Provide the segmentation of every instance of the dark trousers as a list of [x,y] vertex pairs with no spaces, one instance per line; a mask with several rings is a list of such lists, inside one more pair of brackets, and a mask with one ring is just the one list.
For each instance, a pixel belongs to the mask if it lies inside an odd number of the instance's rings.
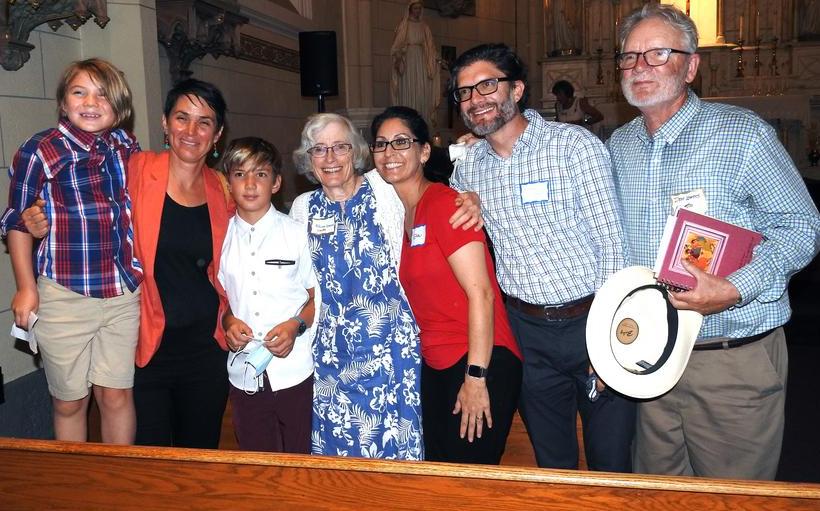
[[590,470],[621,472],[631,472],[631,447],[635,431],[636,403],[607,388],[594,403],[587,398],[585,388],[589,364],[585,340],[587,315],[565,320],[548,320],[534,317],[508,307],[509,320],[524,357],[523,381],[519,408],[535,452],[538,467],[569,469],[578,469],[578,445],[576,431],[576,413],[581,415],[587,464]]
[[498,464],[503,454],[519,395],[522,370],[521,362],[509,349],[495,346],[488,369],[487,383],[493,427],[488,429],[485,421],[481,438],[477,438],[471,443],[465,438],[460,438],[461,414],[452,414],[458,393],[465,379],[466,355],[451,367],[443,370],[436,370],[422,363],[421,388],[425,453],[425,460],[463,463]]
[[180,347],[185,345],[177,338],[170,338],[167,330],[162,345],[150,362],[143,368],[135,368],[134,395],[137,420],[136,444],[141,445],[185,447],[218,449],[222,422],[228,396],[227,355],[211,336],[210,343],[196,343],[197,350],[191,353]]
[[312,405],[314,379],[312,374],[302,382],[292,387],[272,391],[266,373],[264,377],[264,388],[256,393],[250,394],[231,386],[230,391],[233,424],[238,443],[242,450],[253,451],[297,453],[311,454]]

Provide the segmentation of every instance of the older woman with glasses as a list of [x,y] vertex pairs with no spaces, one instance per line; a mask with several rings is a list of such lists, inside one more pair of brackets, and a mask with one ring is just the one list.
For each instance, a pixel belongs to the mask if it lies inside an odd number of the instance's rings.
[[[318,316],[313,327],[316,331],[313,346],[315,372],[312,453],[317,454],[416,460],[423,458],[419,386],[420,358],[418,328],[398,278],[398,263],[401,250],[403,207],[393,189],[374,171],[362,174],[369,161],[369,147],[348,119],[338,115],[325,113],[311,116],[303,129],[300,146],[294,153],[294,161],[301,172],[311,175],[321,184],[321,189],[296,197],[290,214],[307,225],[314,267],[318,281],[316,295]],[[471,203],[462,207],[467,226],[475,225],[477,207]]]
[[307,224],[314,268],[318,278],[317,297],[319,314],[315,324],[316,334],[313,345],[315,371],[312,452],[316,454],[419,460],[423,456],[419,386],[420,359],[417,326],[398,279],[396,262],[400,251],[402,208],[391,188],[374,173],[362,176],[369,157],[368,146],[349,120],[336,114],[317,114],[308,119],[302,133],[301,145],[294,153],[294,161],[301,171],[309,170],[321,185],[321,189],[297,197],[290,215]]

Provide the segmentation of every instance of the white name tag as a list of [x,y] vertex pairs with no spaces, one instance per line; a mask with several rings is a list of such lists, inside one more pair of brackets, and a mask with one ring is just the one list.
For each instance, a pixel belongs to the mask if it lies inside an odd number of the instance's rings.
[[335,218],[331,217],[326,218],[313,218],[311,222],[311,233],[315,235],[334,234],[336,229],[336,225]]
[[545,181],[541,182],[534,182],[521,184],[521,199],[524,204],[533,202],[546,201],[549,199],[549,183]]
[[415,247],[424,245],[426,238],[426,225],[420,225],[414,227],[411,232],[411,247]]
[[680,208],[696,212],[702,214],[706,214],[707,210],[707,203],[704,190],[702,188],[698,188],[691,191],[671,196],[672,215],[674,216]]

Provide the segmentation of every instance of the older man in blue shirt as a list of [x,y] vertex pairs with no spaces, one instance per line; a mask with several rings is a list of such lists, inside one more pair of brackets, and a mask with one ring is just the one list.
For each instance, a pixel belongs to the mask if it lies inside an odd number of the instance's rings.
[[691,19],[671,5],[648,4],[622,20],[620,37],[622,50],[617,58],[625,98],[643,114],[619,129],[608,140],[631,263],[652,267],[666,219],[680,203],[706,214],[763,233],[764,241],[756,248],[751,263],[725,278],[714,277],[683,261],[684,266],[698,280],[694,290],[669,293],[674,307],[695,310],[706,316],[688,367],[676,387],[662,397],[639,404],[634,467],[636,472],[735,478],[773,479],[776,474],[783,435],[787,361],[786,343],[782,325],[791,317],[786,284],[791,276],[810,262],[820,247],[820,218],[800,176],[771,127],[751,111],[731,106],[702,102],[688,87],[698,71],[697,30]]

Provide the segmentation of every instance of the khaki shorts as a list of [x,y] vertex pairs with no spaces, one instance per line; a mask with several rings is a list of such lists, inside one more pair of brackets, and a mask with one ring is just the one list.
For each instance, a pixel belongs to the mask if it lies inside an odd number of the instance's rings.
[[133,388],[135,354],[138,337],[139,321],[139,299],[141,287],[132,293],[123,284],[124,294],[113,298],[93,298],[76,293],[43,276],[38,279],[39,303],[38,320],[33,329],[36,335],[51,395],[60,400],[69,401],[81,399],[88,395],[88,388],[92,385],[120,389]]

